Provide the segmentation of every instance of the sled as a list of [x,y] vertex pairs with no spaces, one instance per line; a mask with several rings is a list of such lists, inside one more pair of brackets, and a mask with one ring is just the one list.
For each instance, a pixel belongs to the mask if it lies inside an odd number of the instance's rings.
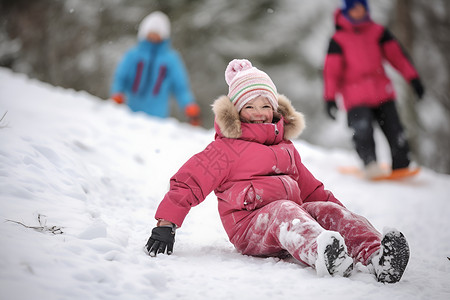
[[[393,180],[399,180],[408,178],[412,177],[416,175],[420,172],[420,167],[399,169],[391,171],[388,165],[382,165],[380,166],[384,171],[385,169],[387,174],[378,177],[367,179],[372,181]],[[338,171],[342,174],[355,176],[361,178],[365,178],[364,173],[362,169],[356,166],[338,166]]]

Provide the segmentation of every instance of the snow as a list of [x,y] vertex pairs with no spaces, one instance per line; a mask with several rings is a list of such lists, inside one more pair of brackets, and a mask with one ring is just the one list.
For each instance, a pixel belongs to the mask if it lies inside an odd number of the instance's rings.
[[168,188],[169,177],[192,155],[204,149],[214,136],[213,131],[189,126],[172,119],[162,120],[128,112],[126,107],[103,101],[86,93],[51,86],[4,69],[0,69],[0,123],[0,299],[305,299],[450,299],[450,226],[449,177],[425,168],[416,178],[404,181],[371,183],[355,177],[341,175],[336,170],[339,165],[359,164],[353,151],[320,148],[298,139],[295,144],[308,168],[350,209],[365,216],[381,231],[388,227],[398,228],[404,233],[411,247],[411,260],[401,281],[396,284],[380,284],[361,264],[350,278],[317,276],[315,270],[288,260],[244,256],[238,253],[229,242],[218,217],[215,195],[209,195],[204,203],[192,209],[182,228],[177,231],[174,253],[151,258],[142,250],[155,223],[154,212]]

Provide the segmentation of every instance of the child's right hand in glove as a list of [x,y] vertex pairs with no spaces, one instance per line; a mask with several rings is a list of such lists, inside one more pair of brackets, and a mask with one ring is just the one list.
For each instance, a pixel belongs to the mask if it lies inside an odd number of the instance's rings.
[[172,224],[173,225],[164,225],[153,228],[152,233],[146,245],[146,248],[149,255],[153,257],[160,253],[164,254],[167,250],[168,255],[172,254],[173,250],[173,246],[175,241],[175,232],[176,226]]

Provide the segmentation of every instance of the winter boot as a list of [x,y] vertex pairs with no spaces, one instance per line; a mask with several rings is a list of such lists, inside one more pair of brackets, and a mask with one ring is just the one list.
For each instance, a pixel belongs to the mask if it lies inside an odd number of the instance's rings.
[[391,230],[385,234],[381,242],[381,248],[371,261],[374,268],[375,276],[379,282],[388,283],[395,283],[400,281],[408,262],[410,254],[409,247],[404,235],[400,232],[395,230]]
[[318,257],[316,263],[316,271],[321,277],[327,273],[331,275],[337,275],[345,277],[349,277],[353,269],[353,259],[348,255],[346,246],[343,238],[338,232],[330,231],[324,231],[318,236],[317,241]]
[[381,168],[379,164],[375,161],[372,161],[364,167],[364,175],[366,179],[374,179],[388,175],[389,172],[388,171]]

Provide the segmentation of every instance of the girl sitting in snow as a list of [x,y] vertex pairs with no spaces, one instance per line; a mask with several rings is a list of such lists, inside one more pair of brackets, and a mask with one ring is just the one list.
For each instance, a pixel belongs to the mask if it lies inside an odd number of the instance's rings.
[[257,69],[247,60],[232,60],[226,69],[225,78],[229,88],[228,96],[221,96],[214,103],[216,139],[202,151],[188,160],[170,180],[170,188],[157,209],[155,217],[158,221],[146,245],[149,256],[155,256],[160,253],[172,254],[176,227],[180,227],[190,208],[202,202],[214,190],[219,202],[218,207],[222,222],[231,242],[239,252],[246,255],[261,256],[282,256],[289,254],[301,262],[315,268],[319,275],[327,274],[345,276],[352,275],[354,260],[370,267],[378,281],[392,283],[400,281],[409,259],[409,247],[403,234],[395,230],[387,232],[384,237],[363,217],[351,212],[329,191],[325,190],[323,184],[312,175],[302,163],[300,155],[290,140],[298,136],[305,127],[303,115],[296,111],[286,97],[278,94],[274,84],[267,74]]

